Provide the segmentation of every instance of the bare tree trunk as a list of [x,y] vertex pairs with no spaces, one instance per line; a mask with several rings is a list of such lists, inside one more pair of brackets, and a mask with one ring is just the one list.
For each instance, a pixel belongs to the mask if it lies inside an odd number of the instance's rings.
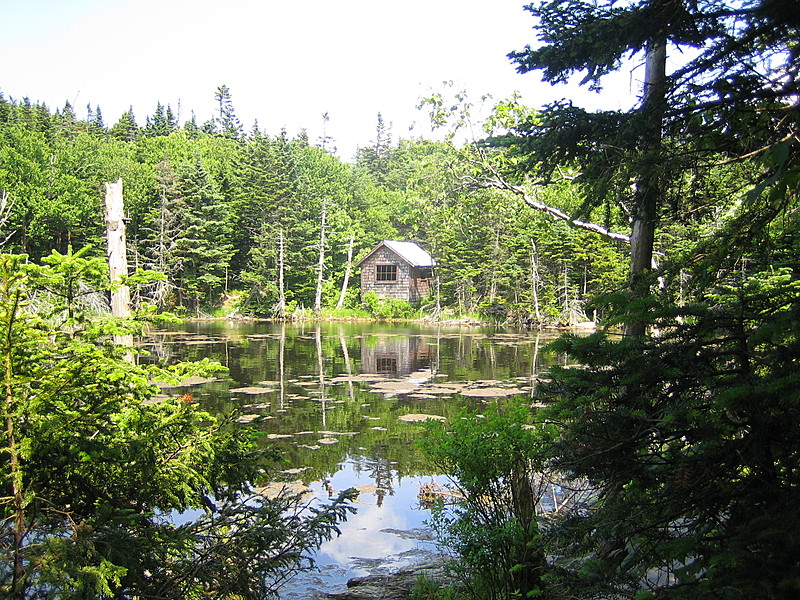
[[[10,200],[6,192],[4,190],[0,195],[0,230],[3,230],[6,224],[9,220],[11,216],[11,212],[13,208],[13,201]],[[0,248],[12,237],[12,235],[16,232],[12,231],[7,233],[3,232],[0,236],[5,235],[0,241]]]
[[[111,310],[114,317],[124,319],[131,316],[129,287],[122,282],[128,273],[124,216],[123,183],[121,178],[115,183],[106,183],[106,215],[109,275],[112,286],[111,297]],[[133,346],[133,338],[132,334],[114,336],[115,344]],[[125,359],[133,363],[133,353],[128,353]]]
[[327,411],[325,390],[324,359],[322,345],[321,323],[317,320],[315,328],[315,336],[317,356],[318,365],[319,387],[322,417],[322,426],[326,427],[326,417]]
[[348,247],[347,260],[344,278],[338,301],[337,302],[336,307],[337,311],[343,307],[351,273],[354,244],[354,236],[350,235]]
[[500,243],[500,233],[499,226],[494,229],[493,250],[494,257],[496,261],[490,268],[490,282],[488,290],[488,301],[490,304],[494,304],[497,294],[497,286],[498,280],[497,276],[498,270],[497,265],[501,263],[501,253],[502,251]]
[[344,359],[346,372],[348,381],[349,396],[351,400],[355,400],[353,380],[352,377],[352,368],[348,349],[345,340],[344,333],[340,327],[339,336],[342,353]]
[[563,279],[564,287],[564,313],[566,316],[568,325],[572,324],[570,301],[569,294],[568,271],[568,264],[565,260],[564,265],[564,281]]
[[320,237],[319,250],[319,257],[317,269],[317,283],[314,310],[318,315],[321,311],[322,288],[324,277],[325,238],[327,211],[327,201],[325,198],[322,204]]
[[282,226],[279,230],[279,249],[278,266],[279,272],[278,276],[279,284],[279,298],[276,312],[279,318],[284,318],[286,313],[285,279],[284,249],[284,232]]
[[538,324],[542,322],[538,296],[538,290],[540,282],[540,278],[538,269],[537,250],[535,241],[532,237],[531,242],[532,246],[531,253],[531,288],[534,305],[534,313]]

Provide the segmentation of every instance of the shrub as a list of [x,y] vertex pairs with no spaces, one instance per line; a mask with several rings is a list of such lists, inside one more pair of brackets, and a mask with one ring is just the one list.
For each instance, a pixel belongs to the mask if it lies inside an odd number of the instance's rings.
[[419,317],[419,310],[414,308],[406,301],[388,298],[380,299],[374,291],[369,291],[363,295],[363,302],[364,306],[373,317],[380,319],[404,319]]
[[422,450],[458,487],[465,500],[454,507],[439,506],[434,510],[432,524],[442,544],[458,556],[461,575],[476,597],[499,600],[514,597],[532,597],[541,593],[542,579],[547,567],[543,549],[539,542],[539,522],[535,509],[538,499],[535,474],[541,472],[536,459],[541,453],[537,434],[524,426],[531,419],[531,411],[525,403],[512,400],[507,403],[491,405],[484,416],[464,410],[459,418],[446,425],[430,422],[426,424],[428,430],[421,442]]

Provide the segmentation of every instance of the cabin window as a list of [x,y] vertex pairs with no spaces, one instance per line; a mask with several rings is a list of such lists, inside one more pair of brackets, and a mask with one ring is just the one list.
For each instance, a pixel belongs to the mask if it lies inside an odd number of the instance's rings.
[[397,358],[376,358],[376,372],[379,374],[396,374],[398,371],[398,362]]
[[376,266],[376,280],[385,282],[392,281],[397,281],[397,266],[393,264],[380,264]]

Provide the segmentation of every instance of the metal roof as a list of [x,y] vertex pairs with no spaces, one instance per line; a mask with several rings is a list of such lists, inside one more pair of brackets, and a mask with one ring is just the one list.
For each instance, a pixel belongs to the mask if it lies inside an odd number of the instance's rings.
[[377,245],[370,253],[358,262],[358,266],[377,251],[381,246],[385,246],[391,250],[401,258],[414,267],[431,267],[435,266],[435,261],[424,249],[414,242],[404,241],[384,240]]

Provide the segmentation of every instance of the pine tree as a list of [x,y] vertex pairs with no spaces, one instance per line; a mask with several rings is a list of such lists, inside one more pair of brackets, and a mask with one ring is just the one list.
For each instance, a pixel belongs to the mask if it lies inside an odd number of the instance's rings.
[[[0,470],[3,492],[0,509],[5,525],[0,533],[0,584],[4,597],[25,600],[36,598],[160,597],[178,600],[202,597],[272,597],[288,576],[312,565],[306,557],[338,531],[337,526],[349,513],[342,496],[331,505],[305,510],[299,497],[284,494],[268,499],[250,487],[278,455],[264,449],[228,416],[210,414],[189,403],[174,401],[153,402],[154,380],[179,382],[186,374],[213,372],[211,363],[164,368],[131,364],[120,357],[125,350],[105,342],[110,333],[136,330],[136,320],[91,319],[75,310],[68,321],[53,319],[73,297],[63,287],[109,291],[104,260],[54,253],[45,266],[30,264],[24,256],[0,255],[0,344],[3,420],[0,429],[4,458]],[[30,297],[42,298],[47,289],[55,299],[50,312],[31,310]],[[182,514],[179,527],[171,516]]]
[[123,141],[132,142],[136,140],[139,134],[139,128],[136,122],[132,106],[131,106],[128,111],[122,114],[117,123],[111,128],[110,133],[112,137]]
[[225,137],[233,139],[239,139],[242,135],[242,126],[236,116],[232,101],[231,92],[229,88],[224,84],[217,87],[215,94],[215,99],[218,104],[218,115],[217,120],[218,126],[218,132]]
[[180,264],[178,295],[181,306],[189,299],[193,309],[199,313],[202,306],[212,305],[227,286],[230,260],[233,253],[233,246],[229,241],[227,208],[214,183],[200,160],[196,160],[179,168],[180,184],[180,193],[185,206],[181,214],[180,235],[175,241],[175,258]]
[[389,170],[389,163],[392,147],[391,124],[387,125],[384,120],[382,114],[378,112],[375,136],[371,146],[364,148],[359,148],[356,154],[356,165],[364,169],[374,177],[379,184],[386,184],[386,180]]
[[146,124],[143,130],[143,134],[150,137],[159,136],[165,136],[170,134],[176,127],[172,113],[169,106],[165,107],[158,101],[154,115],[146,118]]
[[[625,4],[572,1],[530,5],[542,43],[511,55],[521,71],[542,70],[545,79],[556,84],[579,72],[595,88],[630,55],[645,57],[647,64],[641,104],[635,110],[589,113],[563,101],[518,124],[514,134],[495,140],[522,170],[549,181],[559,168],[574,166],[579,172],[574,181],[584,187],[587,212],[613,199],[630,209],[633,277],[630,290],[602,300],[631,334],[621,341],[601,334],[584,339],[566,337],[559,347],[585,366],[553,371],[553,384],[542,397],[552,408],[540,415],[542,425],[558,424],[546,441],[552,467],[584,484],[590,499],[548,527],[549,554],[560,557],[555,578],[573,597],[710,598],[792,598],[798,594],[800,542],[787,512],[800,495],[796,432],[784,424],[796,421],[796,380],[798,283],[796,258],[774,251],[798,224],[792,215],[800,169],[800,146],[796,139],[800,77],[795,62],[798,21],[780,2],[748,0],[739,3],[650,1]],[[650,269],[656,224],[680,217],[669,211],[701,212],[709,205],[730,210],[731,216],[708,223],[705,235],[674,249],[659,271],[663,284],[658,293]],[[670,283],[691,272],[691,291],[674,289]],[[683,195],[689,173],[699,194]],[[738,175],[731,179],[717,177],[725,166]],[[728,196],[738,200],[733,207],[719,200]],[[674,62],[665,62],[667,50],[673,51]]]

